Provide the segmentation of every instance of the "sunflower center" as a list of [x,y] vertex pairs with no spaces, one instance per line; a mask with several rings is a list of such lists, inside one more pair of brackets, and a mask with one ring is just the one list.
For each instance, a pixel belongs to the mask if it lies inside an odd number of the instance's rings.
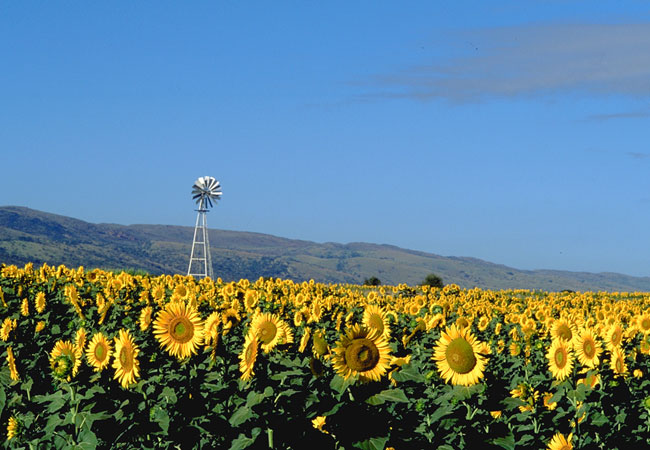
[[615,346],[616,346],[620,343],[622,335],[621,334],[619,331],[620,330],[615,330],[612,334],[611,339],[611,343]]
[[650,318],[644,318],[641,322],[641,328],[645,331],[650,330]]
[[268,344],[273,341],[277,333],[277,328],[271,321],[267,321],[259,325],[258,331],[260,339],[263,344]]
[[103,345],[99,344],[95,346],[94,354],[95,358],[99,361],[103,361],[106,355],[106,350]]
[[566,364],[566,359],[565,350],[562,348],[558,348],[555,352],[554,356],[554,360],[557,367],[560,369],[564,368]]
[[460,374],[465,374],[471,372],[476,365],[477,361],[472,347],[468,341],[461,337],[458,337],[448,344],[445,354],[447,363],[453,371]]
[[569,342],[572,338],[572,332],[569,326],[565,324],[562,324],[558,327],[557,332],[557,336]]
[[346,348],[345,355],[345,361],[349,368],[358,372],[363,372],[373,369],[378,363],[380,358],[379,351],[374,343],[370,340],[366,338],[357,338],[352,341],[350,345]]
[[623,373],[624,371],[624,367],[622,357],[621,359],[620,357],[616,359],[616,364],[615,362],[617,372],[619,373]]
[[122,347],[119,354],[119,359],[123,370],[127,372],[131,371],[132,365],[132,361],[129,352],[126,347]]
[[588,340],[583,343],[583,351],[586,357],[590,359],[592,359],[595,355],[595,348],[594,343],[590,340]]
[[169,327],[170,335],[175,342],[180,343],[185,343],[191,341],[194,334],[193,331],[194,331],[193,326],[190,320],[185,317],[175,317],[170,323]]

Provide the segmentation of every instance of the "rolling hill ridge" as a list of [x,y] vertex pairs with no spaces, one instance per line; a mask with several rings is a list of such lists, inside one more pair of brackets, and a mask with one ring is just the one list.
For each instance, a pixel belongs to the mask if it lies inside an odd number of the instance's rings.
[[[440,275],[446,284],[455,283],[465,288],[479,287],[489,289],[537,289],[556,291],[568,289],[578,291],[650,291],[650,277],[636,277],[613,273],[596,273],[543,270],[526,271],[467,257],[448,257],[382,244],[360,243],[321,243],[283,238],[259,233],[210,229],[209,236],[215,275],[225,280],[256,279],[261,276],[286,278],[298,281],[313,279],[325,283],[360,283],[368,277],[376,276],[385,284],[419,284],[431,272]],[[186,273],[194,229],[188,226],[95,224],[68,217],[16,206],[0,207],[0,263],[22,265],[26,263],[94,267],[109,269],[141,269],[153,274],[168,273]]]

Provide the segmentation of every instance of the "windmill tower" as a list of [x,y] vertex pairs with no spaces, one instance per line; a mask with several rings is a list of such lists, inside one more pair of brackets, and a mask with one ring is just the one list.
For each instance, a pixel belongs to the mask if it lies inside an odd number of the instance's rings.
[[213,177],[206,176],[204,177],[199,177],[195,182],[192,189],[192,197],[198,205],[197,216],[192,247],[188,270],[188,275],[205,278],[206,277],[213,278],[213,270],[210,253],[207,223],[206,213],[208,212],[208,207],[213,207],[213,199],[215,204],[220,198],[222,194],[220,183]]

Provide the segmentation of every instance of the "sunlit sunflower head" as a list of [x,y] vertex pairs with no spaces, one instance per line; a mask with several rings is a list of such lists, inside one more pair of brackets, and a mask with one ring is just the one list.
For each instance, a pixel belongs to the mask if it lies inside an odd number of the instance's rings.
[[253,318],[250,325],[252,332],[256,334],[260,342],[260,346],[265,353],[270,352],[280,341],[282,334],[280,327],[280,320],[277,315],[269,313],[258,313]]
[[14,438],[19,434],[20,428],[20,423],[15,416],[11,416],[8,420],[7,431],[7,440],[10,440]]
[[259,340],[257,334],[249,330],[246,336],[243,348],[241,353],[239,356],[240,362],[239,366],[241,374],[240,378],[245,381],[250,380],[254,374],[253,369],[258,354]]
[[180,283],[175,286],[172,296],[173,295],[174,295],[178,298],[183,300],[187,299],[190,293],[190,291],[188,287],[184,284]]
[[596,339],[594,333],[587,329],[584,329],[577,334],[574,340],[573,347],[580,363],[584,366],[590,368],[596,368],[600,362],[600,354],[603,352],[600,344]]
[[115,370],[114,379],[118,380],[123,388],[128,388],[139,376],[139,362],[137,358],[139,350],[128,330],[121,329],[117,337],[114,338],[115,351],[114,352],[114,358],[112,366]]
[[570,374],[573,367],[573,357],[567,342],[562,339],[553,339],[550,347],[547,353],[548,366],[554,378],[558,380],[563,380]]
[[12,347],[11,346],[7,348],[7,361],[10,371],[10,377],[13,381],[17,381],[20,379],[16,365],[15,358]]
[[345,379],[358,376],[360,381],[379,381],[389,368],[391,359],[389,343],[379,331],[356,324],[347,329],[345,334],[341,338],[334,349],[333,366],[336,372]]
[[70,381],[77,373],[81,362],[82,350],[68,341],[58,340],[50,354],[50,365],[53,374],[57,379]]
[[605,342],[607,347],[610,352],[617,348],[621,345],[623,338],[623,328],[617,323],[615,323],[611,326],[610,326],[606,333]]
[[87,333],[83,327],[78,329],[75,335],[75,343],[76,347],[82,350],[82,352],[85,346],[87,337]]
[[150,306],[145,306],[140,313],[140,320],[139,318],[140,326],[140,331],[146,331],[149,326],[150,324],[151,326],[151,313],[153,312],[153,308]]
[[573,450],[572,439],[573,435],[571,433],[567,438],[561,433],[557,432],[552,438],[548,445],[547,450]]
[[92,366],[94,371],[98,372],[103,370],[108,366],[112,352],[110,342],[101,332],[99,332],[94,334],[86,349],[86,358],[88,363]]
[[311,329],[308,327],[306,327],[300,341],[298,350],[301,354],[302,353],[304,352],[309,342],[311,335]]
[[613,372],[615,377],[626,376],[628,372],[628,368],[625,359],[625,353],[621,348],[617,347],[612,349],[611,354],[610,363],[610,367]]
[[166,291],[165,292],[165,288],[163,285],[159,284],[154,287],[151,292],[152,297],[156,302],[160,302],[164,299]]
[[638,316],[636,320],[636,326],[639,331],[645,335],[648,335],[650,332],[650,313],[646,313]]
[[43,312],[45,308],[46,304],[46,300],[45,293],[43,292],[38,292],[36,296],[35,301],[36,310],[39,314]]
[[387,339],[390,339],[390,329],[385,311],[384,309],[376,305],[369,305],[364,310],[362,322],[364,326],[377,330],[379,333]]
[[558,319],[554,321],[551,330],[551,337],[555,340],[559,339],[563,340],[568,343],[570,343],[574,337],[576,331],[573,322],[563,319]]
[[251,289],[247,289],[245,294],[244,297],[244,307],[245,307],[247,311],[253,311],[256,307],[258,303],[258,299],[259,295],[257,291]]
[[207,347],[212,346],[216,346],[219,340],[219,335],[221,323],[222,320],[221,315],[218,311],[214,311],[206,318],[204,328],[204,345]]
[[440,334],[441,336],[434,349],[434,353],[432,358],[436,361],[438,372],[445,381],[455,385],[470,386],[478,383],[483,376],[487,358],[480,353],[482,348],[481,344],[474,336],[468,328],[459,328],[455,323]]
[[159,312],[153,325],[153,332],[161,347],[166,349],[170,354],[180,360],[197,353],[197,349],[203,343],[204,326],[203,322],[200,318],[196,308],[189,306],[183,301],[168,303],[164,310]]

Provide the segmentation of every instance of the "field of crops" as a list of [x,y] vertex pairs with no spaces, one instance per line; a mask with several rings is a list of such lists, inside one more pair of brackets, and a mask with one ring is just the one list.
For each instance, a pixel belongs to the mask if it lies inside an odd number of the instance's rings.
[[2,266],[0,270],[0,385],[0,417],[3,446],[10,448],[75,448],[372,449],[650,449],[650,293],[553,293],[526,291],[463,290],[453,284],[441,289],[404,286],[371,288],[269,279],[224,282],[177,276],[138,276],[83,268]]

